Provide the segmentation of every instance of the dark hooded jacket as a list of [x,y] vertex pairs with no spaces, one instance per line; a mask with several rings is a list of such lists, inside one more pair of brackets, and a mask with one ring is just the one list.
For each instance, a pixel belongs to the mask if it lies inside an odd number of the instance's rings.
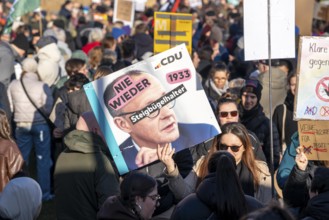
[[64,137],[64,142],[67,147],[59,156],[56,165],[54,176],[55,197],[56,207],[57,219],[96,219],[97,212],[105,200],[110,196],[119,195],[119,183],[116,175],[110,160],[110,154],[106,145],[103,141],[100,136],[86,131],[73,130]]
[[329,219],[329,191],[326,192],[322,193],[321,193],[309,200],[309,201],[304,213],[306,217],[311,217],[317,220],[325,220]]
[[297,131],[297,121],[293,121],[294,101],[294,96],[291,92],[290,90],[289,90],[285,100],[284,104],[280,105],[275,108],[273,115],[273,122],[276,126],[278,131],[281,145],[279,146],[282,146],[281,139],[282,141],[283,129],[283,121],[284,105],[286,106],[286,118],[284,123],[285,127],[284,126],[285,133],[284,135],[287,148],[289,145],[290,147],[291,139],[292,135]]
[[[215,187],[216,181],[216,177],[214,173],[210,173],[201,183],[195,193],[191,194],[181,201],[176,207],[171,217],[171,220],[182,220],[186,219],[193,220],[200,220],[205,219],[209,220],[222,219],[221,217],[216,214],[216,185]],[[254,198],[250,196],[245,195],[247,206],[247,212],[251,212],[258,209],[264,207],[259,201]]]
[[147,52],[152,52],[153,54],[153,40],[150,35],[143,33],[139,33],[133,36],[133,40],[135,41],[136,51],[136,57],[138,60],[142,60],[142,56]]
[[91,107],[89,103],[86,95],[83,88],[79,90],[68,94],[67,98],[67,102],[66,106],[64,124],[65,134],[74,129],[77,122],[81,114],[85,112],[92,111]]

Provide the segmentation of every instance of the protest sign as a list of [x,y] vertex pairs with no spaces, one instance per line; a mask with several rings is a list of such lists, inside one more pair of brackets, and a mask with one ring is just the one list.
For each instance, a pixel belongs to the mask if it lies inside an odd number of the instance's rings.
[[[61,6],[61,5],[65,3],[65,0],[58,0],[54,1],[44,0],[40,0],[40,3],[41,9],[47,11],[48,13],[53,12],[58,12],[60,10]],[[86,6],[88,6],[90,5],[92,1],[90,0],[76,0],[74,1],[82,4]]]
[[184,42],[190,54],[192,50],[192,15],[190,14],[173,13],[159,12],[155,12],[154,31],[154,53],[159,53],[169,49]]
[[329,160],[329,131],[328,122],[324,121],[310,121],[302,120],[298,122],[298,127],[300,146],[302,147],[305,154],[309,160]]
[[190,7],[193,8],[202,7],[202,0],[189,0]]
[[146,11],[145,10],[146,0],[135,0],[135,11],[142,12]]
[[315,120],[329,120],[329,61],[328,57],[329,53],[329,37],[300,37],[297,73],[297,89],[295,101],[294,120],[306,119]]
[[130,0],[115,0],[114,7],[113,18],[113,22],[120,21],[121,21],[125,24],[123,25],[128,25],[131,27],[133,27],[134,17],[135,6],[135,2]]
[[176,152],[210,139],[220,132],[216,118],[210,106],[185,45],[183,44],[130,66],[83,86],[96,118],[104,135],[107,144],[120,174],[123,174],[152,162],[158,159],[156,152],[159,143],[161,148],[166,143],[171,143]]
[[270,32],[271,40],[270,44],[271,48],[271,59],[286,58],[295,58],[295,0],[270,0],[270,16],[268,13],[268,1],[260,0],[244,0],[244,42],[245,60],[252,60],[269,59],[268,33],[269,34],[268,28],[269,18],[270,20],[271,29]]

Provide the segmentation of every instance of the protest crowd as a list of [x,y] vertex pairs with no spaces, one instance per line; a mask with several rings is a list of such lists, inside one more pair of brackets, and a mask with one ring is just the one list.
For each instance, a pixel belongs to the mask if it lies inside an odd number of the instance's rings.
[[[0,24],[1,28],[0,57],[0,219],[38,219],[45,203],[54,202],[55,219],[152,219],[156,220],[211,219],[243,220],[260,219],[291,220],[295,219],[314,220],[329,219],[329,161],[309,161],[300,146],[297,122],[293,120],[297,77],[297,47],[296,58],[249,61],[244,60],[243,0],[203,0],[199,6],[192,7],[189,1],[154,1],[153,6],[135,12],[133,26],[129,26],[114,18],[115,1],[109,0],[90,1],[88,5],[66,0],[57,12],[34,8],[28,13],[12,18],[12,9],[19,6],[20,1],[0,0]],[[154,15],[156,11],[192,14],[192,46],[191,59],[221,131],[219,135],[194,146],[181,146],[183,150],[176,152],[169,142],[154,151],[156,161],[123,175],[119,175],[108,146],[89,102],[83,86],[154,55]],[[329,23],[313,20],[313,36],[320,36],[329,33]],[[269,71],[272,67],[272,110],[269,104]],[[157,85],[153,78],[143,77],[153,83],[142,85],[156,93]],[[152,117],[161,117],[173,106],[162,106]],[[152,130],[140,128],[147,135],[157,137]],[[131,72],[131,79],[142,77],[141,73]],[[121,129],[128,129],[122,120],[117,122]],[[126,113],[118,112],[109,113],[124,117]],[[297,25],[295,35],[298,42],[299,34]],[[26,5],[33,5],[32,0],[28,0]],[[142,125],[143,118],[136,124]]]

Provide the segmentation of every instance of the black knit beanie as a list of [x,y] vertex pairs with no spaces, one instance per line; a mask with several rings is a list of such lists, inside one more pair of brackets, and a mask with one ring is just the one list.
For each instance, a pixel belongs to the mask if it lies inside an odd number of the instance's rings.
[[257,103],[259,103],[261,99],[261,93],[263,88],[259,81],[257,80],[246,80],[245,85],[241,90],[241,97],[244,92],[251,93],[255,94],[257,97]]

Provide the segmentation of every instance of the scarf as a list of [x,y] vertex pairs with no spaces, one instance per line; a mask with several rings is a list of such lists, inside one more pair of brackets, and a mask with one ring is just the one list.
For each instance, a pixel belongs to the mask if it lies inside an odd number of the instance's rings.
[[294,104],[294,100],[295,96],[291,93],[291,90],[289,90],[285,99],[284,103],[287,107],[287,109],[293,112]]
[[254,186],[253,177],[251,173],[247,167],[241,162],[237,165],[237,167],[236,172],[239,177],[242,188],[244,193],[247,195],[254,197]]

